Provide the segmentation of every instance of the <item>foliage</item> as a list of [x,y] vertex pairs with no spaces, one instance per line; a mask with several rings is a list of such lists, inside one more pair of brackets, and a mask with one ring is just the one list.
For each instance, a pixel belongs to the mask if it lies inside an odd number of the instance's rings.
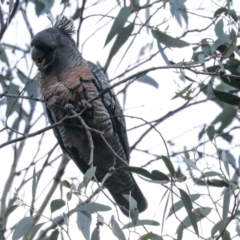
[[[112,237],[120,240],[131,239],[151,240],[170,239],[234,239],[240,236],[239,217],[239,175],[240,159],[236,160],[239,154],[239,123],[237,115],[240,103],[240,64],[238,38],[239,34],[239,10],[236,1],[225,0],[213,1],[203,1],[203,6],[185,0],[133,1],[111,1],[111,4],[100,1],[74,1],[62,0],[60,6],[55,0],[8,1],[2,0],[0,11],[0,58],[1,64],[0,81],[1,157],[2,161],[1,184],[0,239],[41,239],[75,239],[72,230],[73,223],[69,218],[77,217],[77,227],[86,240],[104,239],[104,231],[111,231]],[[63,14],[73,19],[77,30],[75,38],[83,55],[92,54],[96,63],[102,67],[122,103],[129,128],[130,149],[132,158],[141,163],[131,162],[131,166],[117,169],[117,171],[127,171],[139,176],[142,188],[149,202],[149,210],[139,215],[136,202],[130,195],[124,195],[130,204],[130,215],[128,221],[114,209],[116,205],[102,188],[103,183],[92,183],[95,177],[96,167],[91,167],[82,178],[69,168],[70,163],[66,156],[61,153],[51,133],[52,128],[45,120],[44,105],[38,89],[36,70],[32,66],[30,42],[47,13],[51,17],[51,13]],[[46,21],[41,27],[49,27],[50,23]],[[106,181],[111,174],[110,171],[103,180]],[[189,129],[184,128],[185,123],[189,124]],[[15,195],[11,194],[15,188]],[[141,109],[138,113],[135,108]]]

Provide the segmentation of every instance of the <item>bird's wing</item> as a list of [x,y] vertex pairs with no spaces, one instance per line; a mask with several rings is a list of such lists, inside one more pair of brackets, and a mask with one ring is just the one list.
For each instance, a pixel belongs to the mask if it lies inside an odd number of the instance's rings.
[[[116,96],[112,89],[111,89],[103,95],[102,99],[105,106],[108,111],[111,118],[114,131],[117,133],[121,144],[124,150],[127,159],[126,159],[129,164],[129,147],[126,129],[125,118],[124,120],[122,109]],[[94,82],[99,91],[99,93],[104,90],[110,87],[109,81],[108,80],[106,76],[100,68],[91,62],[88,62],[88,63],[95,78]]]

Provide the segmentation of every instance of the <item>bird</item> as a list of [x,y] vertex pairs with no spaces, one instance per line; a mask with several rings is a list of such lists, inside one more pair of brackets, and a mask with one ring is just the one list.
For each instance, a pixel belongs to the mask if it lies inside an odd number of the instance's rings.
[[[39,71],[38,76],[38,80],[41,94],[45,102],[47,116],[51,125],[63,121],[62,123],[53,128],[54,134],[63,152],[72,159],[83,174],[92,166],[96,167],[95,177],[101,183],[108,172],[112,175],[102,184],[108,190],[124,215],[129,216],[129,203],[123,195],[126,194],[130,195],[137,201],[137,208],[140,213],[147,209],[147,202],[140,188],[133,177],[131,172],[122,171],[117,169],[129,165],[130,152],[125,122],[123,115],[123,111],[106,75],[98,66],[91,62],[84,59],[78,49],[77,45],[72,36],[75,32],[74,22],[63,15],[58,15],[55,22],[52,27],[43,30],[39,32],[32,38],[31,45],[31,57]],[[91,138],[94,148],[92,151],[89,145]],[[87,134],[86,128],[95,130]],[[78,114],[82,118],[76,117],[70,117]],[[93,153],[91,162],[91,153]]]

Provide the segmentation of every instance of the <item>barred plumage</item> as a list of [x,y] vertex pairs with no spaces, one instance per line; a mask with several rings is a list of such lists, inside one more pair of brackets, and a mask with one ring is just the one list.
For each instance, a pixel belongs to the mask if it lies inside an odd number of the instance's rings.
[[[51,124],[55,123],[61,120],[69,113],[65,108],[66,104],[71,104],[75,112],[80,113],[84,108],[85,110],[81,115],[88,126],[102,132],[105,139],[111,147],[111,150],[109,147],[98,133],[92,131],[92,137],[94,144],[94,152],[93,165],[97,167],[96,174],[97,179],[101,181],[108,172],[111,167],[117,168],[128,165],[129,161],[129,148],[124,118],[120,116],[123,116],[122,110],[114,92],[110,90],[100,97],[88,104],[91,99],[98,97],[99,93],[105,89],[110,87],[107,77],[96,65],[83,59],[74,41],[70,36],[73,32],[73,23],[63,16],[60,16],[53,27],[42,31],[35,35],[31,44],[32,48],[32,57],[40,71],[39,82],[42,95],[46,102],[47,112],[48,117]],[[73,118],[65,120],[64,124],[53,129],[56,137],[63,151],[70,156],[82,172],[85,173],[89,167],[90,153],[87,135],[78,118]],[[140,212],[144,211],[147,207],[147,203],[141,191],[135,181],[131,173],[116,170],[112,175],[104,184],[118,205],[125,207],[121,209],[125,215],[128,215],[129,203],[122,195],[131,193],[133,197],[138,203],[138,208]],[[120,157],[123,161],[116,157],[112,150]]]

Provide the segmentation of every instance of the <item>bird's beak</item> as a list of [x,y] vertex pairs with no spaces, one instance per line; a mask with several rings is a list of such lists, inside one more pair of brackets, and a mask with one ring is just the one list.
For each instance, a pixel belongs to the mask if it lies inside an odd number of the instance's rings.
[[36,65],[40,70],[44,67],[45,57],[45,53],[41,50],[38,48],[34,46],[32,47],[31,56]]

